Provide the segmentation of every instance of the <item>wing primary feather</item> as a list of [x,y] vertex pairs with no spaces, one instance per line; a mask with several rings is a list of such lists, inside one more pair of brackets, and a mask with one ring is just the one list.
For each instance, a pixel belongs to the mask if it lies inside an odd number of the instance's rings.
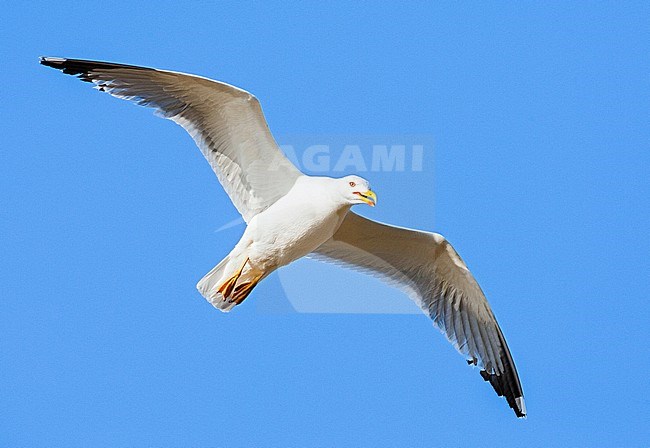
[[447,337],[459,352],[463,353],[463,346],[464,342],[462,339],[463,333],[460,327],[460,316],[458,311],[457,304],[461,299],[461,292],[454,289],[451,289],[450,295],[445,302],[448,303],[449,325],[447,329]]
[[477,349],[473,339],[471,336],[471,330],[468,317],[467,306],[465,302],[466,301],[462,301],[460,307],[465,338],[467,342],[468,346],[468,354],[472,359],[475,366],[477,362]]
[[446,290],[442,300],[444,305],[445,314],[445,318],[444,320],[445,324],[444,329],[448,339],[451,341],[453,339],[449,336],[453,336],[454,331],[453,320],[453,303],[455,292],[453,288],[449,287]]
[[486,349],[486,353],[483,357],[483,363],[485,370],[491,373],[497,372],[495,360],[496,360],[496,355],[493,350],[491,342],[488,336],[487,330],[484,323],[479,323],[478,328],[480,333],[480,337]]
[[459,346],[459,351],[464,354],[466,354],[473,357],[472,351],[470,346],[465,327],[464,310],[464,303],[465,299],[462,295],[458,302],[457,317],[458,324],[456,328],[457,338],[463,342]]

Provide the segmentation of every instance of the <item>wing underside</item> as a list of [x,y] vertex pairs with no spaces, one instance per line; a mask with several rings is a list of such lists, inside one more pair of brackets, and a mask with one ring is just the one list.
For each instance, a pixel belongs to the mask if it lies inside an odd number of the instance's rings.
[[482,291],[465,264],[450,244],[441,235],[391,226],[372,221],[350,212],[333,238],[317,249],[314,257],[339,264],[374,275],[405,291],[433,321],[457,350],[467,357],[469,364],[479,366],[481,376],[492,385],[499,396],[503,396],[518,417],[524,417],[526,413],[522,389],[514,362],[504,336]]

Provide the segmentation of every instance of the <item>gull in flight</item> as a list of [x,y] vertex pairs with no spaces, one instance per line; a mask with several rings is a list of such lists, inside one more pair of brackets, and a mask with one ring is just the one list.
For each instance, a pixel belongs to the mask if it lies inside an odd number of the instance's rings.
[[41,57],[40,63],[91,83],[99,90],[156,110],[157,114],[182,126],[192,137],[211,166],[224,189],[247,224],[244,234],[231,252],[198,282],[197,289],[213,306],[225,312],[242,303],[257,284],[275,270],[307,255],[374,275],[405,291],[432,320],[470,365],[479,366],[482,378],[491,384],[499,396],[504,396],[518,418],[526,416],[523,394],[515,365],[503,334],[481,289],[461,258],[446,239],[439,234],[397,227],[369,220],[349,210],[356,204],[376,205],[377,199],[367,180],[354,175],[341,178],[307,176],[299,171],[283,154],[272,137],[257,99],[248,92],[224,83],[189,74],[128,65],[53,57]]

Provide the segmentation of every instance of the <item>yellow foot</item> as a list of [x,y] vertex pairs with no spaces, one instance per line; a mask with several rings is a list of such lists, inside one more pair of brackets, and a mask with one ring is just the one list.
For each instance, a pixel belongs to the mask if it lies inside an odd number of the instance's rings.
[[258,284],[262,277],[261,275],[256,277],[251,281],[246,282],[239,285],[234,289],[233,295],[229,302],[233,302],[237,305],[241,304],[245,299],[252,291],[254,287]]
[[242,265],[238,271],[231,277],[227,280],[219,287],[218,291],[224,298],[228,298],[232,293],[237,281],[241,275],[245,266],[248,263],[249,259],[247,258]]

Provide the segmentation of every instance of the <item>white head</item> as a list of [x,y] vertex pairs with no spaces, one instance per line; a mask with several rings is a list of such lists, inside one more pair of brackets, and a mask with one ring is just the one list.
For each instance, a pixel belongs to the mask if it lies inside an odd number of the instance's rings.
[[368,181],[358,176],[352,175],[337,179],[336,180],[342,194],[347,202],[352,205],[364,203],[375,207],[377,200],[377,196],[371,189]]

